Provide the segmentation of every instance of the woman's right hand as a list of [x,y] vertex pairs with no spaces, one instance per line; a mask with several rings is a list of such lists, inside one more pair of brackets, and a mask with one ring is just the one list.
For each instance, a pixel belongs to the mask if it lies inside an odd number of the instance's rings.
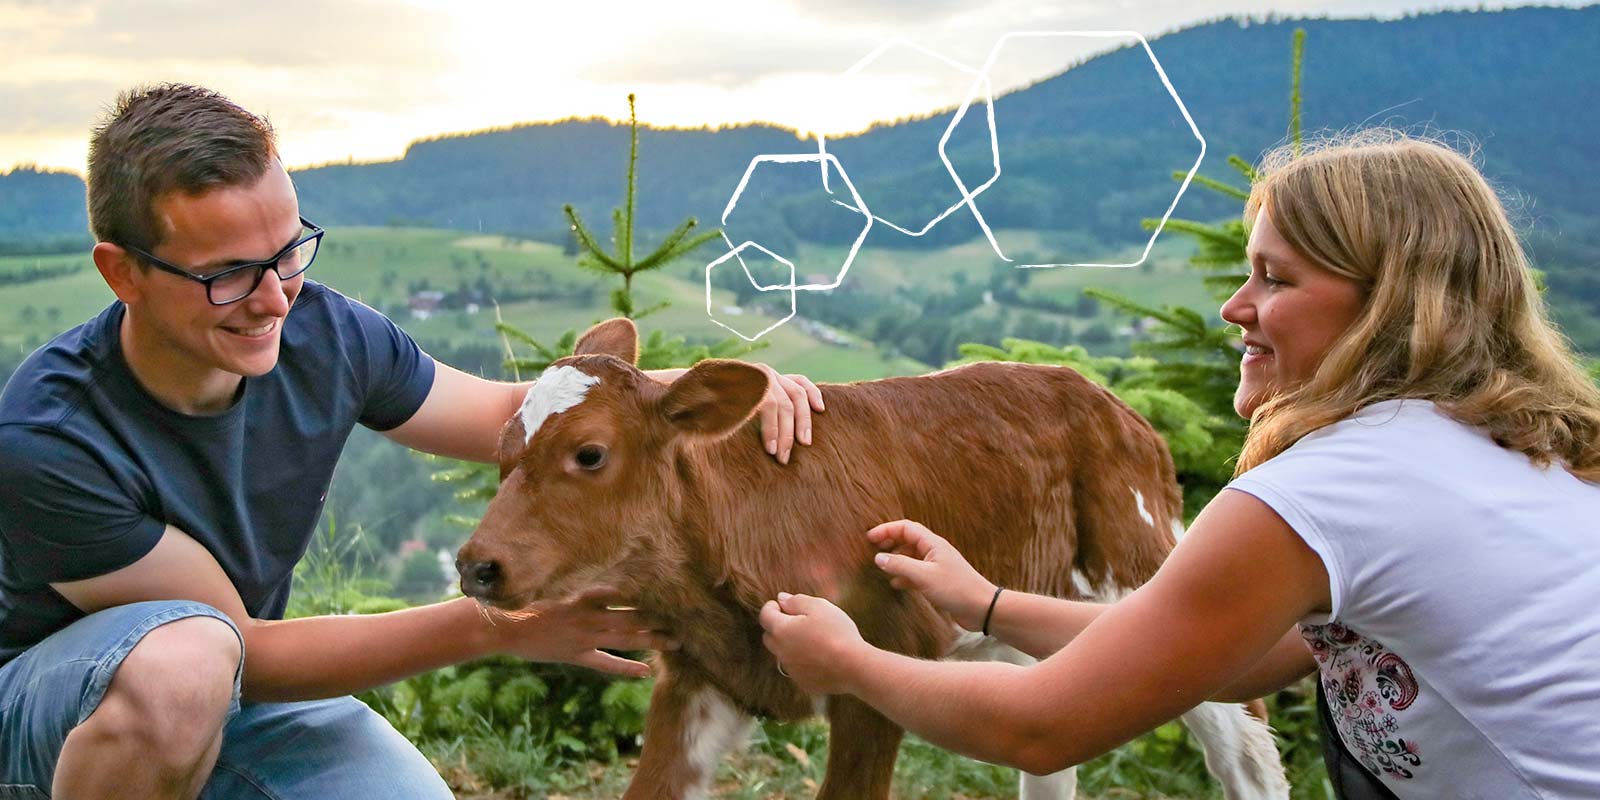
[[913,589],[921,593],[939,610],[950,615],[961,627],[974,632],[980,630],[996,587],[976,571],[948,541],[921,524],[910,520],[900,520],[879,525],[867,532],[868,539],[882,551],[875,556],[875,564],[891,577],[891,586],[898,589]]

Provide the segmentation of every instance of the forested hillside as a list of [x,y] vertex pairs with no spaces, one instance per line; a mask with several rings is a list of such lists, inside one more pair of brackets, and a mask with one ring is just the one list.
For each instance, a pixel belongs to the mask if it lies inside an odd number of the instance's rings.
[[[1527,197],[1534,217],[1566,223],[1600,216],[1600,155],[1587,134],[1600,124],[1600,77],[1591,48],[1600,38],[1600,6],[1580,9],[1527,8],[1493,12],[1449,12],[1392,20],[1218,21],[1159,37],[1152,46],[1211,145],[1206,171],[1217,173],[1229,152],[1252,158],[1283,136],[1289,30],[1298,25],[1309,31],[1304,92],[1307,130],[1385,123],[1464,132],[1481,143],[1485,167],[1493,177]],[[1142,240],[1137,218],[1161,211],[1171,192],[1165,174],[1192,162],[1196,148],[1140,49],[1125,47],[1004,97],[995,106],[1004,178],[983,200],[984,213],[994,227],[1086,231],[1112,241]],[[626,127],[601,121],[566,121],[417,142],[400,161],[303,169],[296,176],[308,214],[329,225],[419,225],[547,237],[566,231],[559,207],[569,201],[590,216],[609,211],[621,183]],[[759,153],[815,152],[815,145],[784,129],[755,125],[718,130],[644,130],[640,225],[661,228],[689,213],[716,220],[750,158]],[[829,142],[876,213],[892,218],[923,219],[955,196],[931,146],[949,121],[948,113]],[[0,179],[0,240],[82,234],[81,186],[69,176],[21,170]],[[987,140],[976,110],[956,137],[953,155],[970,185],[988,177]],[[874,245],[944,245],[976,235],[975,225],[955,219],[922,241],[875,233]],[[781,209],[796,234],[830,237],[816,208]],[[1179,213],[1200,218],[1230,213],[1227,203],[1201,193],[1187,198]]]

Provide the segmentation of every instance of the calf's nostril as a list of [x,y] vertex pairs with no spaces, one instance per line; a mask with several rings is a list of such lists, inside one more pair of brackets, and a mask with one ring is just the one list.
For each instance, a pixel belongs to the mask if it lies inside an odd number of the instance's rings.
[[500,569],[497,562],[481,562],[473,566],[473,578],[480,584],[487,587],[498,583],[500,575]]
[[457,568],[462,577],[462,590],[466,595],[478,597],[487,597],[492,595],[498,590],[501,577],[501,571],[497,561],[465,562],[458,560]]

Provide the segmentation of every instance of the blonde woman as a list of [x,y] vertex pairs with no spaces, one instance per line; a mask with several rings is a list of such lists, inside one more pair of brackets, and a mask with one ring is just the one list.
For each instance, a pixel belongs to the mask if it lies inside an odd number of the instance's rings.
[[1252,421],[1235,480],[1202,511],[1164,567],[1144,588],[1108,607],[1001,591],[983,579],[940,537],[912,521],[889,523],[867,534],[882,550],[876,561],[899,588],[919,590],[963,625],[1048,657],[1033,667],[917,661],[867,646],[844,614],[821,598],[784,594],[762,611],[768,645],[793,678],[811,692],[855,694],[910,730],[953,750],[1043,774],[1095,757],[1209,699],[1242,700],[1268,693],[1318,670],[1327,714],[1344,752],[1398,797],[1597,797],[1600,789],[1600,394],[1546,318],[1525,256],[1495,194],[1468,160],[1447,147],[1389,132],[1371,132],[1294,156],[1269,155],[1248,203],[1250,277],[1221,310],[1242,332],[1246,349],[1235,407]]

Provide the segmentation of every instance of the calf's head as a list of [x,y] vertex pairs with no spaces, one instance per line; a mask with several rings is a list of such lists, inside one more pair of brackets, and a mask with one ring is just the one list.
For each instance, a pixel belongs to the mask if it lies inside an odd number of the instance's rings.
[[650,579],[651,558],[669,557],[676,546],[671,527],[683,493],[673,453],[687,443],[724,437],[743,426],[759,406],[767,385],[766,373],[751,365],[725,360],[704,360],[666,387],[637,370],[638,334],[631,320],[614,319],[593,327],[577,341],[574,355],[553,362],[537,380],[519,411],[504,426],[499,451],[501,483],[479,526],[457,555],[463,593],[502,608],[515,609],[537,600],[561,597],[599,583],[617,586]]

